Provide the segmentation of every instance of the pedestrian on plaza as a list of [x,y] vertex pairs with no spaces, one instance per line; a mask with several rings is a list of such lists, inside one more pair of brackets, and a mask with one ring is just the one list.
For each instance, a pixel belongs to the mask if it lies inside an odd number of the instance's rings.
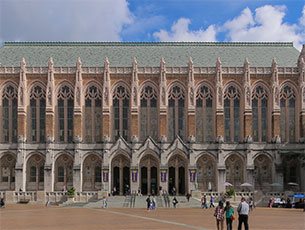
[[249,209],[249,205],[246,201],[244,197],[242,197],[241,200],[240,204],[238,206],[237,211],[239,215],[239,217],[238,230],[240,230],[242,229],[242,225],[244,222],[245,230],[247,230],[249,229],[248,221]]
[[102,200],[102,208],[107,208],[107,198],[104,196]]
[[150,208],[151,199],[150,198],[150,194],[146,199],[147,206],[147,210],[151,209]]
[[189,202],[191,195],[190,193],[187,193],[186,196],[187,201]]
[[207,203],[207,199],[205,194],[201,199],[201,208],[206,208],[207,209],[208,208]]
[[176,194],[176,190],[174,186],[172,189],[172,195],[175,196]]
[[5,207],[5,203],[3,198],[1,198],[0,203],[0,208],[4,208]]
[[173,199],[173,205],[175,209],[176,207],[177,203],[178,205],[178,201],[175,196]]
[[227,230],[232,230],[232,225],[234,218],[234,208],[230,205],[230,201],[226,201],[226,205],[224,210],[225,212],[226,220]]
[[211,193],[210,202],[210,208],[215,207],[214,204],[214,199],[215,199],[213,195]]
[[250,211],[253,211],[254,203],[253,199],[254,198],[250,197],[248,202]]
[[157,206],[157,204],[155,196],[153,196],[152,199],[152,209],[155,210]]
[[214,215],[216,219],[217,230],[223,230],[224,216],[224,209],[223,202],[221,201],[219,201],[219,203],[215,210]]

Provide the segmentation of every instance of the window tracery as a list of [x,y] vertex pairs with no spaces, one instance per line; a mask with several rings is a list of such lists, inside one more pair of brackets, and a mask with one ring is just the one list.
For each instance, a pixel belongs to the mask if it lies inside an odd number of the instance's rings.
[[45,140],[45,123],[46,103],[46,97],[45,99],[46,94],[45,89],[37,85],[31,89],[30,98],[30,126],[29,124],[30,130],[30,137],[32,142],[44,142]]
[[234,154],[230,156],[229,156],[225,163],[226,167],[226,181],[232,184],[236,188],[242,184],[244,179],[244,169],[243,162],[241,158]]
[[295,112],[296,107],[296,96],[294,90],[289,85],[285,85],[282,89],[280,93],[280,109],[281,113],[280,120],[281,120],[280,124],[281,136],[281,140],[284,142],[296,142],[295,135],[296,111]]
[[91,143],[97,142],[101,142],[102,140],[102,94],[101,90],[97,87],[93,85],[89,87],[88,87],[86,91],[85,98],[85,115],[84,119],[85,119],[84,125],[85,141]]
[[17,124],[18,124],[17,120],[18,96],[18,92],[17,88],[11,85],[9,85],[4,88],[2,96],[2,141],[8,143],[17,142]]
[[153,87],[149,85],[145,87],[144,87],[141,93],[140,102],[140,140],[144,140],[149,136],[156,140],[158,139],[158,102],[157,104],[158,100],[157,92],[154,87]]
[[125,140],[129,140],[129,124],[130,104],[130,95],[126,88],[122,86],[117,86],[113,94],[113,124],[114,124],[113,131],[113,139],[118,139],[121,135]]
[[60,88],[60,89],[58,93],[57,100],[58,129],[59,133],[58,137],[60,142],[72,142],[73,140],[73,129],[74,97],[73,90],[69,87],[65,85]]
[[6,154],[0,158],[0,189],[3,190],[13,190],[15,187],[15,170],[16,158],[14,157],[10,154]]
[[253,122],[252,126],[253,126],[252,130],[253,140],[256,142],[266,142],[267,140],[267,133],[268,125],[267,127],[268,119],[268,94],[267,90],[263,87],[261,86],[257,86],[254,90],[252,94],[252,110]]
[[171,88],[169,92],[168,99],[168,140],[172,142],[177,135],[184,140],[185,138],[186,130],[186,126],[185,105],[185,94],[182,88],[176,85]]
[[239,142],[240,138],[240,111],[240,94],[239,90],[235,87],[234,86],[230,86],[225,90],[224,97],[224,107],[225,129],[225,141],[228,142]]
[[209,142],[213,141],[214,133],[214,123],[213,102],[213,96],[210,88],[204,85],[202,85],[198,90],[196,96],[196,141],[201,142]]

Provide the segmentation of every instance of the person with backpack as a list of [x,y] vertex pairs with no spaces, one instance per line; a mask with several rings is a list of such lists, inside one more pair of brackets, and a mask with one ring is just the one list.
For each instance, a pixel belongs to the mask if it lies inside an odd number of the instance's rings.
[[173,199],[173,202],[172,202],[175,209],[177,204],[178,204],[178,201],[175,196]]
[[227,201],[226,204],[224,211],[225,211],[226,220],[227,230],[232,230],[232,225],[234,218],[234,208],[230,205],[230,201]]

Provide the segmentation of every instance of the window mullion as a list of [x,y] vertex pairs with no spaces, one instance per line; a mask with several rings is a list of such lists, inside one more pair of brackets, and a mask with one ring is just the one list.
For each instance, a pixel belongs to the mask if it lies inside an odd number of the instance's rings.
[[[12,143],[13,130],[12,121],[13,123],[12,118],[12,114],[13,116],[12,111],[13,109],[12,108],[13,104],[12,106],[12,101],[13,100],[9,99],[9,112],[8,116],[9,126],[9,131],[8,129],[9,133],[9,143]],[[18,113],[17,115],[17,120],[18,118]]]
[[235,122],[234,117],[234,99],[230,98],[230,138],[231,142],[234,142],[234,126]]
[[40,100],[38,99],[36,99],[36,106],[37,104],[36,109],[36,128],[37,126],[36,131],[36,142],[38,142],[39,144],[40,140]]
[[262,140],[262,107],[261,98],[259,98],[258,101],[258,141],[261,142]]
[[91,137],[92,135],[91,140],[93,142],[95,142],[95,124],[94,126],[95,122],[95,100],[93,99],[91,99]]
[[67,112],[68,108],[67,103],[68,105],[67,100],[67,98],[65,98],[64,101],[64,142],[67,142],[68,140],[68,131]]

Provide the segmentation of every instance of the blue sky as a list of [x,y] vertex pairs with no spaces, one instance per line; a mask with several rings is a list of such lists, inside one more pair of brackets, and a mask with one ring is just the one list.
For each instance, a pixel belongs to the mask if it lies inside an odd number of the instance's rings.
[[275,0],[181,0],[62,0],[0,0],[0,41],[125,41],[293,41],[296,47],[300,48],[305,41],[305,0],[289,0],[285,1]]

